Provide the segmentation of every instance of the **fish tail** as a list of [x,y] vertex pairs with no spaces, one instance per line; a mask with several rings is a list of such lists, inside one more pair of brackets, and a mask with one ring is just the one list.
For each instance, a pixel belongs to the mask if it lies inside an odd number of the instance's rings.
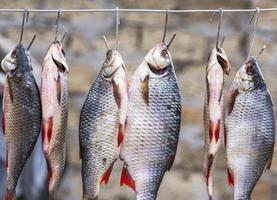
[[12,191],[7,189],[5,195],[5,200],[16,200],[16,196],[15,191]]
[[209,200],[210,200],[214,199],[212,198],[213,194],[213,173],[212,175],[213,171],[214,161],[214,155],[212,154],[208,154],[210,155],[207,155],[205,159],[207,159],[205,163],[204,170],[204,174],[206,182],[207,191],[209,196]]

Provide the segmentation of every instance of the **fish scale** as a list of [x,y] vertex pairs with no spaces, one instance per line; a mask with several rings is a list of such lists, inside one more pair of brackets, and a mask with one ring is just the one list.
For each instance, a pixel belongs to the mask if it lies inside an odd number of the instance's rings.
[[154,77],[149,76],[149,105],[147,106],[141,94],[139,77],[134,76],[130,83],[128,88],[129,100],[126,128],[124,140],[121,151],[121,157],[124,161],[129,173],[134,181],[138,200],[152,200],[156,199],[157,193],[165,172],[169,169],[168,163],[170,158],[175,156],[178,141],[181,116],[181,100],[175,74],[174,74],[172,65],[167,67],[166,75]]
[[243,91],[236,96],[232,111],[226,118],[226,125],[227,141],[226,148],[229,182],[231,177],[234,187],[234,200],[248,200],[251,198],[251,194],[254,188],[265,169],[269,169],[270,165],[269,162],[273,152],[275,133],[275,121],[273,103],[270,95],[264,82],[262,81],[256,88],[250,91]]

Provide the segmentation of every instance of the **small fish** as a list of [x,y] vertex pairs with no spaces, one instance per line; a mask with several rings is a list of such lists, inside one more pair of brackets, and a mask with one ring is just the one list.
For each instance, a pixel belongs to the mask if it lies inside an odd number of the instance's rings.
[[48,168],[48,178],[49,184],[48,188],[49,192],[49,198],[54,200],[55,193],[62,177],[65,165],[66,148],[66,144],[65,140],[68,120],[68,77],[69,68],[66,62],[65,54],[61,42],[55,41],[50,46],[44,58],[43,65],[41,88],[42,114],[42,134],[43,150],[46,160]]
[[230,72],[230,65],[228,61],[227,56],[225,52],[222,48],[214,48],[211,52],[208,59],[208,63],[206,69],[206,93],[204,107],[204,128],[205,132],[204,153],[203,173],[206,181],[207,190],[210,200],[212,200],[213,193],[212,189],[213,179],[213,173],[216,155],[221,143],[221,139],[224,131],[224,120],[225,112],[223,108],[224,106],[224,89],[223,91],[224,83],[224,74],[225,72],[228,76]]
[[273,153],[275,137],[275,122],[273,102],[256,59],[252,56],[239,69],[234,79],[229,93],[228,112],[226,119],[226,147],[229,185],[234,186],[234,200],[250,200],[252,191],[260,178],[264,170],[269,169],[271,164]]
[[1,64],[2,68],[6,74],[6,78],[4,86],[2,119],[3,131],[5,138],[7,149],[6,167],[7,173],[7,178],[5,200],[15,200],[16,196],[15,192],[18,179],[28,158],[31,154],[35,145],[40,132],[41,124],[41,104],[39,90],[32,73],[32,69],[29,54],[21,43],[2,60]]
[[80,156],[82,160],[83,200],[96,200],[99,198],[100,184],[103,183],[107,184],[114,164],[119,154],[119,148],[122,142],[124,135],[125,123],[127,112],[127,104],[128,100],[127,91],[127,85],[125,71],[125,66],[119,52],[113,49],[106,52],[106,59],[99,74],[89,91],[81,112],[79,129],[80,151]]
[[136,193],[136,199],[141,200],[145,199],[150,200],[155,200],[161,183],[164,176],[165,172],[170,170],[174,162],[179,136],[181,117],[181,99],[175,73],[168,46],[164,43],[161,43],[150,50],[134,74],[128,86],[128,111],[126,124],[125,135],[120,153],[120,157],[124,162],[120,184],[130,186]]

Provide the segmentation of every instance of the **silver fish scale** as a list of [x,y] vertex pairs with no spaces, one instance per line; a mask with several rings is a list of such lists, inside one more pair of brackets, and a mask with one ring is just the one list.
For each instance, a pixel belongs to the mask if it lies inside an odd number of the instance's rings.
[[131,83],[128,94],[129,94],[129,100],[127,122],[124,141],[122,146],[121,157],[127,165],[128,170],[135,183],[137,195],[137,199],[142,200],[155,200],[157,193],[165,172],[166,172],[170,158],[175,155],[178,141],[181,117],[181,100],[175,74],[170,70],[168,74],[162,77],[153,78],[149,77],[149,103],[148,107],[142,97],[142,94],[140,90],[140,80],[136,80]]
[[68,120],[68,92],[67,73],[62,73],[64,74],[60,74],[61,90],[61,96],[60,105],[57,105],[56,113],[53,118],[53,133],[50,146],[51,146],[51,148],[49,154],[49,163],[51,167],[55,174],[57,181],[55,183],[53,192],[57,190],[58,184],[59,183],[64,171],[66,155],[66,143],[65,139],[66,135]]
[[[12,90],[13,98],[13,104],[10,99],[8,102],[8,110],[5,114],[5,134],[8,152],[9,171],[7,175],[7,184],[6,188],[11,191],[15,191],[17,181],[25,164],[27,159],[31,154],[40,132],[41,122],[41,107],[39,91],[32,74],[19,74],[22,78],[16,77],[15,81],[14,78],[11,78],[10,85]],[[7,98],[10,98],[9,94]]]
[[82,158],[82,171],[84,194],[88,195],[88,197],[93,198],[97,195],[99,188],[99,183],[103,174],[107,171],[118,155],[118,148],[117,139],[119,123],[119,113],[113,92],[112,83],[103,78],[100,74],[90,89],[81,112],[80,123],[80,154]]
[[229,167],[234,174],[235,200],[249,200],[253,189],[261,176],[266,166],[266,164],[273,151],[275,137],[274,114],[272,100],[265,86],[263,88],[241,94],[237,96],[232,113],[226,118],[227,138],[227,162]]

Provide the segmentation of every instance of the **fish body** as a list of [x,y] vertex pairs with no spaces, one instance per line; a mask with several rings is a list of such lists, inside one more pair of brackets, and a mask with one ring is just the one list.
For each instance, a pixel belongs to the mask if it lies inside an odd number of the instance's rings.
[[178,142],[181,118],[181,99],[175,73],[173,64],[170,57],[170,53],[165,43],[161,43],[150,50],[134,74],[128,85],[128,113],[126,123],[125,135],[120,153],[120,157],[124,162],[121,178],[121,185],[126,185],[132,188],[136,193],[136,200],[152,200],[156,199],[158,190],[162,181],[165,172],[171,168],[174,161]]
[[5,200],[12,200],[16,198],[15,191],[18,179],[28,158],[31,154],[35,145],[40,132],[41,124],[41,104],[39,90],[33,75],[29,57],[27,50],[20,44],[4,58],[1,64],[2,68],[6,73],[6,78],[4,86],[2,121],[7,149],[7,158],[6,162],[7,174],[7,178]]
[[250,200],[252,191],[260,178],[264,170],[269,169],[271,164],[273,153],[275,137],[275,121],[273,103],[262,74],[255,58],[253,57],[244,63],[237,73],[229,93],[228,114],[226,118],[226,132],[227,136],[226,143],[226,147],[228,171],[228,177],[230,185],[234,186],[234,200]]
[[80,154],[82,161],[83,200],[95,200],[99,198],[100,184],[103,183],[107,184],[112,170],[113,165],[117,158],[119,153],[119,148],[123,138],[125,123],[127,112],[127,100],[128,102],[125,68],[121,55],[115,50],[108,50],[105,61],[99,74],[89,91],[81,112],[79,130],[80,150]]
[[224,73],[229,74],[230,70],[230,65],[227,58],[226,54],[222,48],[214,48],[211,52],[209,56],[208,63],[206,69],[206,93],[204,107],[204,129],[205,133],[204,152],[203,172],[206,183],[208,195],[210,200],[212,199],[213,193],[212,189],[213,179],[213,174],[215,163],[216,155],[220,146],[222,137],[224,130],[224,118],[225,114],[224,107]]
[[68,73],[69,69],[65,58],[65,54],[60,42],[55,41],[50,46],[44,58],[43,65],[41,88],[42,114],[42,134],[43,150],[46,160],[48,168],[49,194],[50,199],[53,199],[63,173],[65,165],[66,149],[66,142],[65,142],[68,119]]

